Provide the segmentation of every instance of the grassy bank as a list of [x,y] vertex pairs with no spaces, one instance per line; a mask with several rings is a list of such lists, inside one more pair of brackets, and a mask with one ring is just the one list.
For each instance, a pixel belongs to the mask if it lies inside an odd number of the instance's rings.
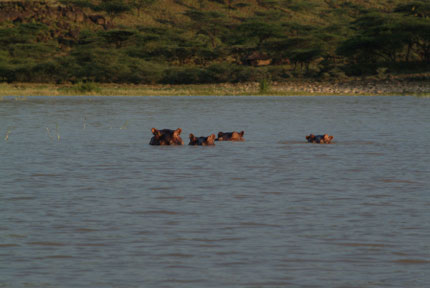
[[0,84],[0,97],[9,96],[47,96],[90,95],[121,96],[168,96],[191,95],[213,95],[217,96],[230,95],[277,95],[281,96],[296,95],[430,95],[430,81],[402,81],[396,80],[360,81],[337,82],[326,82],[300,81],[277,83],[261,83],[219,84],[175,85],[139,85],[117,84],[81,83],[70,85],[41,84],[27,83]]

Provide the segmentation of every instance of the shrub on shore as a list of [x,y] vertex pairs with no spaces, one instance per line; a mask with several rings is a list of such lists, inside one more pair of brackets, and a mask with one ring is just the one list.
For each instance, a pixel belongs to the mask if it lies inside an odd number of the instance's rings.
[[260,80],[259,85],[259,90],[260,94],[262,94],[269,93],[271,88],[271,81],[269,79],[265,78],[264,78]]

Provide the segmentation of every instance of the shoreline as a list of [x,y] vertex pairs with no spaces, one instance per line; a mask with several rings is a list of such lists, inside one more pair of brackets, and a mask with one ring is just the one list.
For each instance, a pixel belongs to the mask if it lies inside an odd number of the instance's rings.
[[430,81],[426,79],[409,81],[389,79],[391,80],[360,80],[329,82],[331,81],[303,81],[275,82],[271,83],[269,88],[264,91],[260,91],[260,84],[256,82],[232,84],[231,83],[213,84],[195,84],[179,85],[157,84],[153,85],[133,84],[95,83],[65,84],[59,85],[55,84],[33,83],[0,83],[0,97],[15,96],[75,96],[73,95],[90,96],[207,96],[211,95],[216,96],[296,96],[306,95],[313,96],[335,95],[356,96],[363,95],[374,96],[379,95],[394,96],[392,95],[430,96]]

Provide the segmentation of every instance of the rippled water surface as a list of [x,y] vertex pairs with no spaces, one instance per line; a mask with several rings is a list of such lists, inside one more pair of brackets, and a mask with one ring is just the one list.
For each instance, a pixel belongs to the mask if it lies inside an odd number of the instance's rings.
[[[430,278],[430,99],[410,97],[301,97],[37,97],[24,99],[4,98],[0,105],[0,287],[332,287],[428,287]],[[220,131],[244,130],[246,142],[217,142],[215,147],[156,147],[148,145],[152,128],[183,128],[182,137],[187,144],[189,132],[202,137]],[[305,136],[311,133],[334,135],[334,145],[305,144]]]

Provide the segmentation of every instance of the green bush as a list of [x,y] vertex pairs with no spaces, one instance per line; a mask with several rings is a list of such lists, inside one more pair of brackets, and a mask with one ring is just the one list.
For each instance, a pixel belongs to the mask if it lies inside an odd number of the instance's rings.
[[169,84],[191,84],[202,83],[201,79],[207,78],[204,76],[207,70],[194,67],[189,67],[187,68],[173,68],[165,70],[164,75],[162,81],[162,83]]
[[347,76],[363,76],[374,75],[376,70],[378,66],[376,63],[369,63],[365,64],[349,64],[345,65],[342,67],[342,71],[344,71]]
[[99,87],[96,83],[92,82],[80,82],[74,85],[76,91],[84,93],[95,92],[100,92],[100,88]]
[[63,78],[61,66],[57,63],[53,61],[49,61],[47,62],[39,63],[32,67],[31,72],[31,82],[52,83],[57,83],[61,82],[62,78]]
[[271,86],[271,80],[267,78],[264,78],[260,80],[259,85],[259,92],[262,94],[270,92]]
[[206,74],[205,74],[207,78],[205,80],[206,83],[224,83],[231,82],[232,80],[232,74],[236,69],[237,71],[237,65],[228,63],[217,63],[219,64],[214,64],[206,68]]
[[12,82],[16,81],[14,70],[11,66],[3,63],[0,63],[0,82]]
[[146,61],[140,59],[132,58],[125,58],[124,61],[125,64],[128,68],[128,72],[121,74],[120,82],[127,83],[132,83],[139,84],[137,83],[146,84],[151,84],[160,83],[163,78],[163,74],[166,68],[165,66],[160,64]]
[[261,74],[258,68],[253,67],[249,66],[238,66],[237,68],[232,76],[232,82],[255,82],[259,81],[260,78],[261,80]]
[[289,70],[282,66],[270,66],[266,69],[268,69],[268,73],[273,81],[282,81],[286,79],[291,78],[292,76]]

